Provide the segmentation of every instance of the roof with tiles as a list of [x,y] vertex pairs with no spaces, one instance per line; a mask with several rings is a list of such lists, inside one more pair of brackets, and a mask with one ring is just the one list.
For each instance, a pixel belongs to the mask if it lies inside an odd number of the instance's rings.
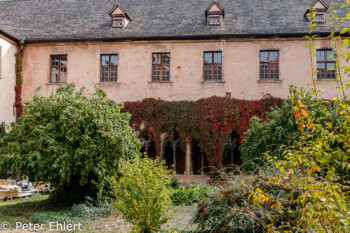
[[[315,0],[217,0],[225,11],[222,27],[208,27],[206,23],[205,11],[213,0],[88,0],[0,0],[0,28],[18,38],[25,38],[29,40],[83,39],[142,38],[183,37],[230,36],[299,34],[308,33],[308,21],[305,17],[305,11]],[[116,4],[120,4],[132,20],[126,28],[120,29],[112,28],[109,13]],[[317,26],[316,31],[320,33],[325,32],[330,32],[330,28],[327,24]]]

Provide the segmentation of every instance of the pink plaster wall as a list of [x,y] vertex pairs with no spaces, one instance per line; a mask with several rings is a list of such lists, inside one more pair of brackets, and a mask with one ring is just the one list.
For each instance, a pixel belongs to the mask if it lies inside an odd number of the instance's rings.
[[[306,39],[278,39],[274,40],[243,40],[199,41],[121,42],[67,43],[35,44],[27,45],[24,52],[23,93],[24,99],[30,99],[35,89],[42,86],[40,94],[48,95],[57,88],[57,85],[48,84],[50,71],[50,55],[59,54],[68,54],[68,83],[75,82],[79,87],[85,86],[88,93],[92,93],[95,85],[106,90],[109,97],[119,102],[130,100],[140,100],[144,98],[161,98],[167,100],[194,100],[215,95],[224,97],[226,92],[231,92],[231,97],[249,99],[258,99],[268,93],[276,97],[287,97],[289,85],[293,84],[306,87],[312,81],[309,77],[310,70],[307,43]],[[259,51],[267,49],[280,49],[280,76],[281,82],[263,83],[259,82]],[[223,77],[224,83],[202,82],[203,68],[203,51],[222,51],[223,58]],[[171,52],[171,83],[151,83],[152,52]],[[112,84],[99,83],[100,77],[100,54],[119,54],[118,83]],[[327,90],[322,94],[322,98],[331,98],[341,95],[335,86],[329,87],[330,80],[318,85],[320,89]],[[317,48],[329,47],[330,41],[319,39]],[[346,64],[342,60],[342,65]]]
[[0,79],[0,123],[5,122],[8,124],[16,119],[14,114],[15,92],[14,88],[16,84],[15,62],[16,64],[15,56],[17,52],[17,47],[14,42],[12,42],[5,38],[0,35],[0,44],[1,50],[0,57],[1,55],[0,63],[1,61],[0,67],[1,65],[0,72],[1,72]]

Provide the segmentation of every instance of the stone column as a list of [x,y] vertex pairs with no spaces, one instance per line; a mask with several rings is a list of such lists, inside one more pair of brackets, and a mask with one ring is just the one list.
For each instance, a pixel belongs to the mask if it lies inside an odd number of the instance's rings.
[[205,175],[204,168],[204,154],[205,153],[201,152],[201,175]]
[[173,141],[173,165],[174,165],[172,174],[176,174],[177,167],[176,160],[177,143],[177,142],[178,141]]
[[164,157],[165,152],[164,147],[164,140],[162,140],[159,146],[160,146],[160,149],[159,162],[162,162],[163,161],[165,156]]
[[186,149],[185,166],[185,175],[190,175],[192,174],[191,167],[191,142],[187,140],[186,141]]

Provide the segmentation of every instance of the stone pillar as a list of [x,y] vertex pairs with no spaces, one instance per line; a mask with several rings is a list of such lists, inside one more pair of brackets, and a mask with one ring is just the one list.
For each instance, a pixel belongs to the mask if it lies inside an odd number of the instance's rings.
[[186,149],[185,166],[185,175],[190,175],[192,174],[191,167],[191,142],[187,140],[186,141]]
[[201,175],[205,175],[204,168],[204,154],[205,153],[201,152]]
[[176,174],[177,167],[176,160],[177,143],[177,142],[178,141],[173,141],[173,165],[174,165],[172,174]]
[[162,162],[164,159],[165,155],[163,154],[165,154],[164,145],[164,140],[162,140],[159,146],[160,146],[160,149],[159,162]]

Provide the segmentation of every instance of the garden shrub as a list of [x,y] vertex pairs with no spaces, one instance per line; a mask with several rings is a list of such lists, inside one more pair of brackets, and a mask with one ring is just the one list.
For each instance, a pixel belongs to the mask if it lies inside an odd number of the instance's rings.
[[176,177],[172,176],[171,177],[169,185],[171,188],[176,189],[180,187],[179,181]]
[[[268,152],[275,157],[279,158],[283,158],[283,152],[286,147],[295,146],[297,141],[299,140],[298,125],[294,118],[293,110],[293,106],[291,102],[286,100],[281,107],[275,107],[271,108],[271,112],[266,112],[266,120],[255,117],[252,118],[250,124],[250,129],[246,132],[240,148],[243,167],[246,171],[253,171],[257,169],[266,162],[266,158],[265,154]],[[327,111],[329,113],[328,117],[328,121],[332,123],[334,127],[342,125],[342,123],[336,113],[336,107],[333,101],[322,101],[321,105],[317,103],[317,99],[310,95],[304,95],[304,103],[312,110],[314,118],[320,118],[321,123],[325,121],[322,117],[323,111]]]
[[[0,124],[0,140],[3,136],[4,138],[4,136],[6,132],[6,124],[7,123],[3,122],[1,123]],[[6,173],[8,172],[2,171],[0,171],[0,179],[6,178]]]
[[[197,211],[194,218],[194,222],[198,224],[199,230],[214,232],[236,233],[241,232],[263,232],[267,225],[273,223],[278,225],[287,220],[292,223],[296,217],[295,206],[288,203],[290,196],[298,194],[292,194],[289,189],[285,189],[281,184],[268,183],[268,177],[262,174],[258,176],[248,176],[244,175],[236,177],[220,188],[218,192],[212,194],[207,198],[199,202],[197,206]],[[263,193],[268,193],[278,199],[278,203],[274,200],[267,200],[263,205],[254,205],[251,195],[251,190],[259,190]],[[283,215],[279,213],[280,207],[287,212]],[[265,196],[261,196],[258,198],[265,198]]]
[[1,122],[0,125],[0,138],[1,138],[5,135],[6,131],[6,123],[5,122]]
[[297,125],[294,120],[290,102],[285,101],[281,107],[275,107],[271,109],[271,112],[266,112],[266,120],[255,117],[252,118],[250,124],[250,129],[246,132],[240,148],[243,167],[246,170],[252,171],[264,163],[265,153],[268,151],[276,156],[281,157],[283,149],[282,145],[290,146],[294,145],[295,141],[298,137],[297,130]]
[[11,130],[0,141],[0,171],[10,171],[14,174],[19,171],[25,177],[32,181],[42,181],[50,184],[54,189],[52,196],[55,200],[80,201],[86,196],[98,197],[106,190],[110,189],[107,176],[116,176],[118,172],[118,163],[121,158],[126,160],[132,158],[139,153],[141,146],[137,133],[129,126],[130,114],[121,112],[122,107],[106,97],[106,92],[96,88],[96,93],[90,97],[84,96],[84,87],[76,92],[74,84],[58,87],[56,93],[52,93],[50,97],[39,96],[37,92],[24,108],[23,115],[18,123],[11,123]]
[[[284,159],[279,159],[272,156],[269,158],[279,170],[280,168],[280,173],[270,178],[269,182],[283,185],[284,188],[289,189],[293,192],[300,192],[299,198],[289,198],[288,201],[296,206],[296,209],[299,216],[296,220],[297,224],[293,227],[286,222],[283,226],[290,231],[315,232],[348,232],[350,229],[350,207],[346,200],[349,195],[348,177],[347,174],[350,158],[348,154],[349,149],[349,132],[350,114],[347,102],[340,100],[335,100],[334,105],[339,115],[340,120],[344,122],[341,127],[334,127],[330,121],[323,121],[332,115],[324,109],[324,117],[320,118],[315,118],[313,113],[303,101],[303,88],[300,91],[293,88],[293,94],[291,98],[294,103],[293,111],[299,128],[300,138],[295,147],[285,148],[284,153]],[[254,190],[254,202],[259,204],[265,202],[257,197],[262,195],[269,199],[277,200],[267,194]],[[273,231],[279,230],[276,225],[272,224],[267,227]],[[281,208],[281,214],[286,213]]]
[[192,203],[196,203],[206,197],[215,189],[209,186],[201,185],[193,185],[189,187],[187,187],[181,186],[173,189],[173,191],[171,195],[171,199],[174,204],[177,205],[184,205],[188,206],[194,204]]
[[166,223],[170,218],[170,210],[172,206],[170,196],[171,192],[169,172],[163,162],[159,164],[159,161],[149,158],[141,158],[138,156],[132,161],[121,161],[119,167],[121,175],[120,179],[118,181],[114,180],[114,192],[116,197],[115,206],[116,210],[123,215],[124,220],[133,225],[133,232],[143,232],[148,233]]

